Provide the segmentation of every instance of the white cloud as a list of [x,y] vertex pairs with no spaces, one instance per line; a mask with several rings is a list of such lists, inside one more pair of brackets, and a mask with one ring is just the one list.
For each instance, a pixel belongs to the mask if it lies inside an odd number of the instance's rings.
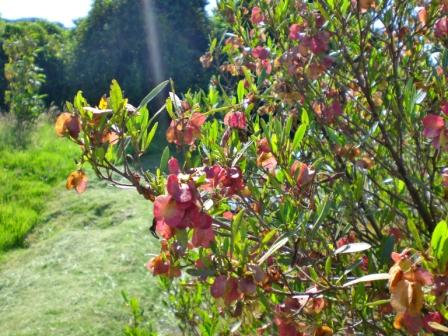
[[73,27],[73,20],[86,16],[91,6],[92,0],[0,0],[0,13],[1,17],[6,19],[35,18],[43,18],[50,21],[59,22],[68,27]]

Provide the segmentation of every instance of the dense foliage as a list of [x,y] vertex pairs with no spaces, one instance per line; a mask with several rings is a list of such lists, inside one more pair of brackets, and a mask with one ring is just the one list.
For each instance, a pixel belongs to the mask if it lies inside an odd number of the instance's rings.
[[85,92],[88,98],[93,98],[93,92],[100,90],[106,92],[111,78],[116,78],[126,88],[126,92],[130,99],[136,100],[142,98],[152,85],[166,78],[174,78],[182,90],[203,84],[205,79],[199,60],[200,55],[207,49],[208,40],[207,35],[208,30],[204,0],[147,1],[118,0],[112,1],[97,0],[93,4],[92,10],[87,18],[81,21],[76,31],[76,45],[72,70],[74,83]]
[[173,120],[165,136],[177,151],[175,159],[166,148],[157,172],[144,171],[138,161],[150,146],[157,127],[156,114],[145,107],[168,83],[161,83],[135,109],[124,97],[118,83],[113,81],[109,98],[103,97],[96,108],[90,107],[80,92],[57,122],[56,131],[81,146],[83,152],[78,169],[67,179],[67,187],[82,192],[88,186],[83,164],[90,163],[98,176],[122,187],[133,187],[154,205],[153,232],[162,238],[160,254],[148,262],[148,269],[155,275],[160,275],[185,333],[207,335],[229,333],[271,335],[389,335],[400,332],[414,334],[447,331],[448,227],[445,221],[448,178],[446,168],[448,98],[445,89],[447,77],[448,5],[447,1],[299,0],[221,0],[218,13],[227,33],[211,42],[210,51],[201,58],[205,67],[217,65],[218,71],[207,92],[188,93],[180,99],[172,92],[164,106]]
[[45,75],[43,75],[40,68],[36,66],[35,59],[37,54],[36,50],[37,46],[33,38],[29,36],[23,35],[19,37],[15,36],[3,42],[3,48],[8,58],[8,63],[4,65],[5,77],[8,82],[8,90],[5,91],[5,102],[9,104],[10,112],[15,116],[18,123],[18,129],[21,129],[35,120],[43,112],[44,108],[43,96],[39,94],[39,90],[45,80]]
[[[26,50],[22,48],[18,57],[25,60],[33,58],[33,62],[45,76],[46,80],[40,79],[40,94],[45,95],[45,105],[55,104],[60,107],[79,89],[83,89],[88,96],[98,91],[106,92],[111,78],[117,78],[126,88],[127,95],[134,100],[141,99],[151,86],[165,78],[174,78],[179,89],[206,87],[208,79],[206,72],[201,70],[200,55],[207,49],[209,24],[205,11],[206,0],[175,0],[168,2],[160,0],[143,1],[123,0],[95,0],[88,16],[78,21],[77,26],[73,29],[67,29],[57,24],[36,20],[11,22],[0,20],[0,94],[0,105],[4,110],[9,104],[4,99],[4,92],[8,86],[8,79],[2,72],[8,60],[6,41],[17,43],[24,40],[32,47]],[[22,79],[28,83],[38,83]],[[26,86],[23,82],[20,87]]]
[[[4,99],[4,94],[8,87],[8,81],[5,66],[8,61],[7,41],[10,44],[22,44],[26,41],[28,49],[23,48],[14,50],[16,54],[14,57],[25,61],[32,58],[32,63],[40,70],[36,71],[43,74],[39,80],[39,85],[31,81],[22,80],[26,83],[21,86],[25,88],[30,83],[39,87],[38,92],[42,95],[46,106],[52,103],[62,105],[72,93],[69,92],[69,83],[66,66],[69,60],[70,50],[73,44],[70,31],[61,27],[60,25],[37,20],[31,21],[24,21],[12,22],[0,21],[0,68],[2,71],[0,74],[0,106],[5,108],[7,103]],[[11,61],[11,67],[20,67],[13,58]]]

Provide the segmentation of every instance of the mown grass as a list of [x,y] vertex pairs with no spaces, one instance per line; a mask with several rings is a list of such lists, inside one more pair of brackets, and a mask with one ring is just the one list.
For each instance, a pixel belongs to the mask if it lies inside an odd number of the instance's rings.
[[131,190],[119,190],[91,178],[88,190],[82,195],[67,191],[60,185],[55,189],[42,215],[44,224],[38,225],[27,239],[29,247],[25,249],[18,249],[5,253],[0,269],[0,322],[2,336],[53,335],[120,335],[130,316],[129,308],[125,307],[121,292],[139,298],[146,313],[147,320],[160,335],[170,335],[177,334],[172,317],[162,303],[163,296],[155,278],[145,268],[146,261],[159,250],[159,243],[148,233],[152,215],[150,203]]
[[23,245],[25,237],[36,224],[42,219],[40,214],[44,208],[54,186],[64,180],[71,170],[75,168],[74,159],[79,153],[79,149],[68,141],[62,141],[55,136],[53,128],[49,123],[44,121],[40,122],[30,134],[27,146],[22,148],[17,145],[11,130],[11,122],[5,118],[0,118],[0,184],[1,188],[0,197],[0,253],[5,250]]
[[[65,190],[64,183],[66,176],[75,167],[73,159],[77,154],[77,149],[66,140],[55,138],[51,124],[42,122],[30,138],[31,142],[24,148],[17,150],[17,144],[10,143],[5,124],[0,122],[0,141],[5,138],[0,147],[0,271],[0,334],[5,336],[48,335],[121,335],[124,326],[130,322],[131,314],[121,295],[123,290],[130,297],[139,297],[149,325],[161,335],[177,334],[173,317],[162,304],[163,296],[155,278],[145,269],[145,264],[160,248],[158,242],[148,233],[152,215],[150,203],[139,196],[135,191],[116,189],[99,181],[89,174],[89,186],[87,192],[81,195]],[[18,246],[25,246],[28,248],[10,249]]]

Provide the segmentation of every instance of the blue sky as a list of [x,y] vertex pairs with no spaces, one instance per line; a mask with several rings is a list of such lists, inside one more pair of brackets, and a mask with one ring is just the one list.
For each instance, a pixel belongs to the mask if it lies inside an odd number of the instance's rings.
[[[91,6],[92,0],[0,0],[0,17],[7,19],[15,19],[31,17],[42,18],[49,20],[62,23],[65,27],[74,27],[73,20],[86,16]],[[208,10],[216,5],[216,0],[209,0],[210,6]]]

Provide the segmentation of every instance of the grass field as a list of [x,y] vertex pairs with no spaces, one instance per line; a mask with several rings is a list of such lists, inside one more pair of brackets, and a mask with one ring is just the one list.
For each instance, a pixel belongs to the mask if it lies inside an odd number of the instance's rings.
[[[80,195],[65,190],[64,184],[66,167],[69,172],[74,164],[60,158],[67,154],[68,142],[60,139],[54,141],[51,126],[42,126],[38,133],[40,137],[27,149],[19,153],[3,147],[0,169],[1,177],[8,188],[0,188],[1,214],[7,206],[12,210],[3,217],[0,227],[1,232],[11,232],[10,228],[2,226],[4,222],[24,224],[18,236],[21,245],[27,248],[17,248],[4,252],[0,257],[0,336],[43,335],[121,335],[124,326],[130,321],[131,314],[121,295],[122,291],[140,300],[148,321],[160,335],[176,335],[173,318],[163,305],[161,293],[156,280],[146,269],[145,265],[151,254],[159,252],[159,244],[148,231],[151,221],[151,204],[131,190],[120,190],[107,185],[91,176],[87,193]],[[31,227],[35,228],[23,239],[24,235]],[[23,222],[22,218],[32,218]]]
[[130,316],[120,293],[124,291],[140,299],[149,319],[153,319],[161,334],[170,334],[172,320],[161,303],[157,280],[143,267],[152,254],[158,251],[157,241],[149,235],[148,229],[151,215],[150,204],[131,191],[117,190],[98,182],[90,183],[89,190],[81,196],[64,190],[62,186],[56,190],[44,213],[44,221],[28,239],[29,248],[16,250],[6,253],[0,266],[0,317],[1,335],[119,335]]
[[6,119],[0,120],[0,184],[1,188],[0,195],[0,253],[10,248],[22,245],[27,234],[41,219],[40,215],[44,209],[54,187],[66,178],[70,171],[75,168],[74,158],[79,154],[79,150],[69,142],[58,139],[54,133],[53,127],[46,123],[40,123],[36,131],[32,132],[28,146],[24,149],[18,149],[11,144],[10,138],[14,136],[8,128],[10,124]]

